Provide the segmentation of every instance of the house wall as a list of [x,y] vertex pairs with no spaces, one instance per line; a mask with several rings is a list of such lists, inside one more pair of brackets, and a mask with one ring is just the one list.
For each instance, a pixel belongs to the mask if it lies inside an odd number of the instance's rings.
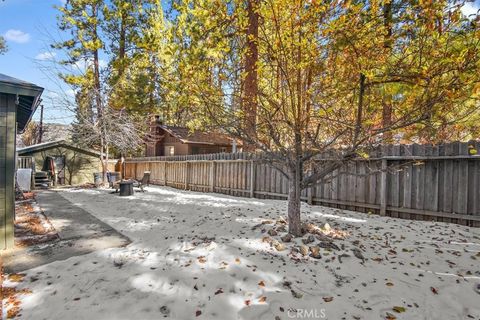
[[[189,144],[183,143],[177,138],[167,133],[165,137],[161,142],[154,145],[147,145],[146,148],[145,156],[149,157],[154,156],[169,156],[164,153],[165,147],[169,146],[173,146],[175,149],[175,155],[207,154],[208,153],[218,153],[222,152],[222,146],[213,145],[207,144]],[[226,152],[232,152],[232,147],[230,146],[226,146]]]
[[65,183],[69,185],[75,185],[94,182],[93,173],[102,171],[100,157],[85,153],[75,149],[71,149],[63,146],[54,147],[54,148],[25,153],[20,154],[23,156],[33,156],[35,160],[36,170],[39,171],[42,169],[44,162],[47,156],[65,156]]
[[220,146],[216,145],[212,146],[213,145],[195,144],[189,144],[189,154],[200,154],[219,153],[224,152],[229,153],[233,150],[231,146]]
[[13,248],[14,242],[14,209],[15,193],[14,189],[15,155],[16,115],[15,96],[11,94],[4,94],[0,93],[0,250]]
[[[175,151],[175,155],[188,155],[189,153],[189,149],[187,144],[184,144],[178,141],[176,142],[164,142],[163,145],[162,149],[164,150],[166,146],[172,146],[175,148],[174,153]],[[163,154],[166,156],[168,156],[168,154]]]

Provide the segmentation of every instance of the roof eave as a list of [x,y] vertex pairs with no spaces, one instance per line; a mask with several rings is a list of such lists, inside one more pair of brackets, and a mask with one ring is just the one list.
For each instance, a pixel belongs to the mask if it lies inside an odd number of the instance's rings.
[[[29,111],[29,115],[25,123],[21,123],[18,129],[18,133],[23,133],[27,125],[30,121],[34,113],[40,102],[40,97],[44,90],[43,88],[33,85],[21,84],[15,83],[11,83],[0,81],[0,92],[8,94],[19,95],[17,96],[33,97],[33,101]],[[16,107],[18,108],[18,104]]]
[[18,154],[22,154],[36,152],[43,150],[53,149],[54,148],[63,147],[75,150],[94,156],[104,156],[104,154],[95,150],[89,149],[84,149],[69,143],[65,140],[59,140],[35,145],[25,147],[17,150]]
[[31,108],[32,108],[31,111],[30,115],[23,128],[19,129],[18,132],[20,134],[24,133],[25,129],[26,129],[27,125],[31,120],[37,108],[41,101],[40,98],[43,91],[43,88],[42,91],[36,96]]
[[14,84],[3,82],[0,81],[0,92],[6,93],[9,94],[15,94],[34,97],[38,97],[42,94],[44,89],[40,87],[20,84]]

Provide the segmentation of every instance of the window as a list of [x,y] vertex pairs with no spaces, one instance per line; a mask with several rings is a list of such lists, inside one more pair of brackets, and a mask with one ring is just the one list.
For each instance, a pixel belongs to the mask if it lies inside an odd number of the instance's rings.
[[227,153],[227,147],[221,147],[220,150],[221,153]]
[[165,156],[173,156],[175,153],[174,146],[165,146]]

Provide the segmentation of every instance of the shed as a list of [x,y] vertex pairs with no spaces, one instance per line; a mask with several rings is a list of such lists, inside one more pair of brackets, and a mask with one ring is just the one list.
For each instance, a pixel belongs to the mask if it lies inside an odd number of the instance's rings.
[[55,184],[60,185],[74,185],[94,182],[93,174],[102,170],[101,153],[91,149],[81,147],[71,142],[64,140],[59,140],[33,145],[18,149],[18,155],[24,157],[33,157],[35,165],[36,171],[45,171],[47,159],[53,159],[55,174],[53,175],[56,179]]
[[16,134],[23,132],[40,102],[40,97],[44,89],[35,85],[0,73],[0,250],[12,248],[14,244],[15,182]]

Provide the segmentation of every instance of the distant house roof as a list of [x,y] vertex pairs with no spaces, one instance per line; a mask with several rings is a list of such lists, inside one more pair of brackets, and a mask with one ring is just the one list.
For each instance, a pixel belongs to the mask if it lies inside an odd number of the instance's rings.
[[200,144],[219,145],[228,146],[232,144],[233,139],[227,135],[219,132],[206,132],[198,130],[191,131],[187,128],[183,127],[170,126],[162,125],[157,125],[173,136],[181,140],[181,142],[189,144]]
[[63,147],[75,150],[82,153],[88,154],[94,156],[101,156],[101,153],[95,150],[79,147],[72,143],[65,140],[59,140],[37,144],[22,148],[18,149],[17,151],[19,155],[27,154],[39,151],[42,151],[59,147]]
[[2,74],[0,74],[0,92],[10,94],[18,95],[17,114],[18,131],[19,133],[23,132],[40,102],[40,97],[44,89],[31,83]]

